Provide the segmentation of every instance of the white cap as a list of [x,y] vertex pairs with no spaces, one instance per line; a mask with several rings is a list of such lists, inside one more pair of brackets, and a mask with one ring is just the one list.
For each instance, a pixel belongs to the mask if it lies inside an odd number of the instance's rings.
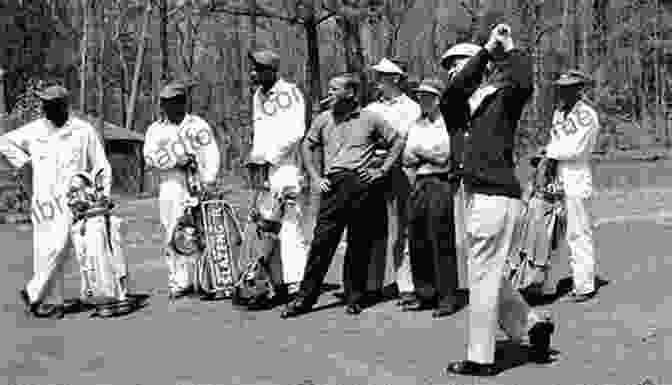
[[469,43],[459,43],[454,45],[445,52],[441,57],[441,64],[445,69],[448,63],[447,62],[457,57],[471,57],[476,55],[482,48],[481,46],[475,44]]
[[382,73],[395,74],[404,75],[405,73],[398,65],[386,58],[382,58],[379,63],[371,67],[374,71]]

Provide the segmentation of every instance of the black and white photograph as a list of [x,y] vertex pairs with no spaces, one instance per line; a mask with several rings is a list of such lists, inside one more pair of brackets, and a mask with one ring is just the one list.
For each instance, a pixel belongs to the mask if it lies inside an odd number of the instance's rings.
[[0,243],[4,248],[0,264],[0,385],[672,385],[672,285],[672,251],[665,246],[672,237],[672,0],[0,0]]

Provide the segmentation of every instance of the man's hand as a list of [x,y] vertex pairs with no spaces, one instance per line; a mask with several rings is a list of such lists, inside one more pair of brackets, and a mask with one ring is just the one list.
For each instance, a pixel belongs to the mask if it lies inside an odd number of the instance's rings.
[[385,174],[384,173],[380,168],[375,168],[371,169],[363,169],[359,171],[359,176],[362,181],[366,183],[372,183],[377,181],[383,178]]
[[322,192],[326,192],[330,191],[331,187],[330,181],[326,178],[321,177],[316,179],[315,180],[315,186]]

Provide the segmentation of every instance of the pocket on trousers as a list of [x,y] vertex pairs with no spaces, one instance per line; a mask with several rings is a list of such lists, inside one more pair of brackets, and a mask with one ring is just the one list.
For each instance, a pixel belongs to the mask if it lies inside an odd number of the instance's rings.
[[506,201],[508,198],[496,196],[491,196],[480,194],[474,194],[471,198],[470,206],[466,227],[466,231],[469,238],[476,239],[489,238],[495,236],[503,229],[506,222],[508,205]]

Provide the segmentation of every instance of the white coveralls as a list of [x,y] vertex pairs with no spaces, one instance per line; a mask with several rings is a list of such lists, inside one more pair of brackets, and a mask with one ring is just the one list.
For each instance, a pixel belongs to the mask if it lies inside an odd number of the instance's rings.
[[[406,204],[405,199],[400,201],[399,196],[393,192],[386,201],[388,224],[386,243],[381,251],[378,246],[370,266],[369,273],[370,277],[367,290],[379,290],[391,281],[397,283],[399,293],[412,293],[415,289],[411,271],[410,256],[404,218],[399,217],[405,213],[405,207],[399,207]],[[381,114],[402,136],[407,137],[409,128],[421,115],[420,105],[403,93],[396,98],[374,102],[367,106],[366,109]],[[391,186],[395,186],[394,180]]]
[[590,160],[591,154],[596,145],[599,129],[599,122],[596,110],[580,99],[568,114],[558,110],[554,112],[550,143],[546,146],[547,157],[558,160],[558,173],[566,194],[565,203],[567,214],[567,242],[570,249],[570,264],[573,272],[574,288],[575,293],[579,295],[592,293],[595,289],[595,250],[592,227],[592,218],[586,207],[593,193],[593,184]]
[[269,180],[271,191],[275,194],[292,194],[297,196],[296,202],[288,204],[281,223],[280,238],[280,260],[270,260],[271,272],[275,284],[287,284],[290,292],[296,290],[303,277],[309,248],[308,235],[313,230],[307,228],[310,221],[308,208],[309,196],[302,190],[305,180],[298,158],[299,144],[305,133],[305,102],[301,90],[294,84],[279,78],[266,95],[259,89],[255,92],[253,108],[253,144],[250,158],[255,161],[266,161],[272,165],[269,171]]
[[159,200],[160,220],[165,233],[164,246],[164,257],[169,269],[169,287],[172,292],[190,288],[195,284],[196,276],[195,266],[198,256],[185,257],[174,252],[170,246],[170,241],[179,218],[184,214],[185,202],[189,196],[185,171],[176,164],[185,159],[185,154],[195,155],[198,166],[198,175],[202,183],[212,183],[216,181],[221,161],[219,152],[213,130],[206,121],[195,115],[187,114],[180,124],[176,125],[166,120],[158,121],[150,125],[147,131],[143,151],[144,158],[148,166],[157,169],[160,181],[159,188]]
[[47,304],[60,305],[64,303],[63,293],[64,287],[64,265],[69,254],[68,245],[71,233],[72,215],[67,205],[66,193],[73,175],[80,172],[104,170],[104,193],[109,196],[111,185],[111,169],[102,144],[94,128],[88,123],[78,118],[71,117],[62,128],[57,128],[49,121],[43,118],[37,120],[4,135],[0,141],[0,150],[15,167],[21,167],[26,161],[32,161],[34,189],[32,199],[33,247],[34,274],[26,288],[31,302],[41,302]]

